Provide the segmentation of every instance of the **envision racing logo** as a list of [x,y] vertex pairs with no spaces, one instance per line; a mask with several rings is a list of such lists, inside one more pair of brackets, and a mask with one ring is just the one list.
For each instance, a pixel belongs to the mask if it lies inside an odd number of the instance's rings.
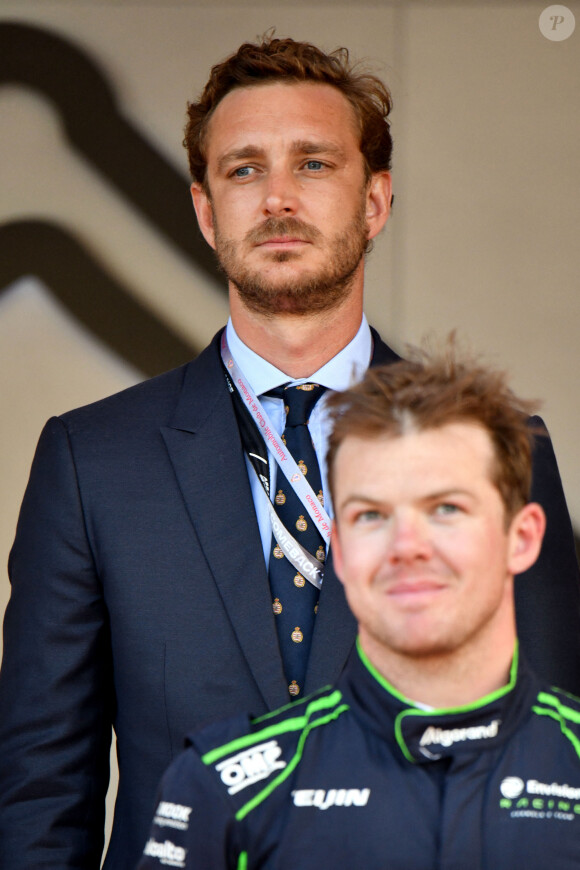
[[266,743],[251,747],[219,763],[215,768],[220,774],[222,782],[228,787],[228,793],[232,795],[253,784],[268,777],[275,770],[284,768],[286,764],[285,760],[279,759],[282,750],[276,741],[272,740]]
[[482,725],[463,728],[444,729],[433,726],[429,726],[422,735],[420,742],[420,746],[427,746],[435,744],[446,747],[449,747],[456,743],[466,741],[472,741],[484,739],[489,739],[497,736],[501,722],[500,718],[492,721],[489,725]]
[[561,821],[572,821],[580,815],[580,788],[554,782],[550,783],[544,783],[534,779],[524,780],[516,776],[507,776],[502,781],[499,788],[501,796],[499,803],[501,809],[508,810],[511,818],[557,819]]
[[509,776],[504,778],[500,786],[500,791],[505,798],[514,799],[520,796],[525,787],[525,783],[521,778],[514,776]]

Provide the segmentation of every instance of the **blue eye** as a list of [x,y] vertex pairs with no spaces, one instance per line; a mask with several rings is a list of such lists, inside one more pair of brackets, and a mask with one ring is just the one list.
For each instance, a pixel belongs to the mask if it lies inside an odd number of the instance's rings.
[[370,509],[359,513],[356,518],[358,522],[372,522],[377,520],[380,516],[379,511]]
[[312,171],[316,171],[324,168],[324,164],[318,160],[309,160],[306,164],[307,169]]
[[243,166],[236,169],[233,173],[234,176],[240,178],[245,178],[250,176],[253,171],[252,167],[247,166]]
[[460,511],[459,506],[451,503],[438,504],[435,510],[436,515],[445,516],[451,515]]

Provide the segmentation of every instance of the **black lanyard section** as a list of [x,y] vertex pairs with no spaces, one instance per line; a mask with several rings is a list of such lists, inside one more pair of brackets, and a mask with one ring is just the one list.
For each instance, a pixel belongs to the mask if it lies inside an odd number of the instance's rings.
[[270,476],[269,453],[264,441],[254,421],[225,369],[224,373],[228,389],[231,395],[243,449],[248,459],[252,465],[269,499],[270,497]]

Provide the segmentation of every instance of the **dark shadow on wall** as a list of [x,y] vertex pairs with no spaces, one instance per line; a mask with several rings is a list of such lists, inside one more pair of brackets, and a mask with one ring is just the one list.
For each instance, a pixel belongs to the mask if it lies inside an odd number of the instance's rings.
[[[119,111],[113,88],[98,65],[78,47],[57,34],[24,23],[0,22],[0,84],[15,84],[31,88],[52,102],[70,145],[99,172],[104,182],[113,186],[126,197],[140,214],[201,272],[211,291],[226,291],[212,253],[197,227],[186,178],[172,168]],[[27,274],[38,275],[70,313],[120,356],[147,375],[157,374],[190,359],[197,352],[145,307],[100,264],[78,240],[53,223],[32,220],[15,222],[0,228],[0,288]]]
[[0,84],[17,84],[31,88],[51,101],[59,115],[68,140],[75,149],[102,174],[104,180],[122,192],[151,224],[179,249],[199,269],[203,271],[214,287],[223,288],[212,253],[197,228],[186,177],[175,171],[133,126],[122,115],[117,106],[113,88],[98,65],[78,47],[57,34],[24,23],[0,22]]
[[77,240],[53,224],[36,221],[21,221],[0,227],[0,292],[23,275],[34,275],[41,279],[63,306],[82,324],[113,351],[146,375],[151,376],[179,365],[196,355],[196,349],[182,339],[131,295],[130,291],[106,271]]

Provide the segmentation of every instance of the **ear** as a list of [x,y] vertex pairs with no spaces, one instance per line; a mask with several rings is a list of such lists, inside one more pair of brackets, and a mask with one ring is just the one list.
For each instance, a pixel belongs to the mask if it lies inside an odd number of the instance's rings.
[[199,182],[193,182],[190,189],[199,226],[201,231],[209,245],[215,249],[215,241],[213,212],[210,199],[208,195]]
[[536,503],[528,503],[512,519],[508,533],[509,542],[508,559],[508,568],[511,574],[521,573],[533,565],[539,556],[546,524],[545,514],[541,506]]
[[367,191],[366,217],[369,230],[368,239],[374,238],[383,228],[389,216],[391,206],[392,190],[391,172],[385,171],[373,173]]
[[342,572],[343,564],[342,551],[339,539],[338,529],[336,520],[332,521],[331,541],[333,565],[335,572],[342,584]]

